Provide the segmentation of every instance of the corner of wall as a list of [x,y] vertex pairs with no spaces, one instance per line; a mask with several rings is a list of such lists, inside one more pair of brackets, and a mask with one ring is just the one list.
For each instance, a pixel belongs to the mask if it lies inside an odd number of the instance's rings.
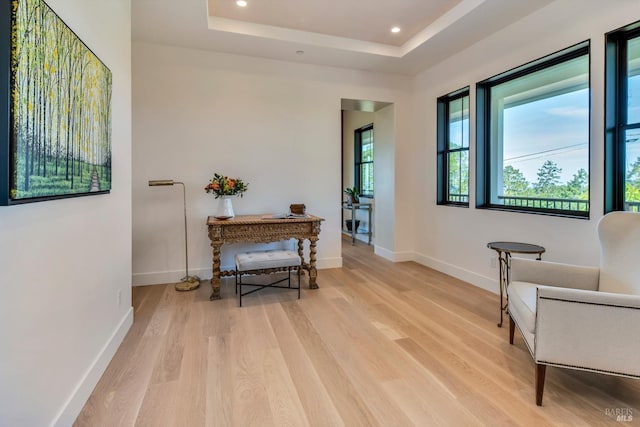
[[375,254],[393,262],[398,262],[415,261],[415,255],[412,251],[395,252],[378,245],[374,245],[374,252]]
[[111,336],[100,351],[67,400],[60,411],[50,425],[63,427],[72,425],[80,413],[86,402],[117,351],[119,347],[133,323],[133,307],[130,307],[117,326]]
[[439,260],[425,255],[416,253],[413,260],[418,263],[451,276],[469,283],[473,285],[491,292],[495,294],[499,293],[498,281],[457,266]]

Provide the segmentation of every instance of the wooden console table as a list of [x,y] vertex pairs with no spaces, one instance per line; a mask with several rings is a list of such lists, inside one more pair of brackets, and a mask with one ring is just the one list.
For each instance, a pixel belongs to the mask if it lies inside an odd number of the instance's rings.
[[[221,260],[220,262],[221,246],[225,243],[236,243],[240,242],[255,243],[270,243],[294,238],[298,240],[298,252],[301,258],[303,268],[309,272],[309,289],[318,289],[316,281],[317,276],[316,263],[316,244],[319,238],[320,224],[325,219],[310,215],[306,218],[262,219],[264,215],[240,215],[230,219],[219,220],[211,216],[207,218],[208,233],[213,251],[212,271],[213,275],[211,280],[212,292],[210,300],[220,299],[221,277],[235,275],[233,270],[220,271]],[[304,240],[310,240],[309,262],[305,263],[303,253]]]

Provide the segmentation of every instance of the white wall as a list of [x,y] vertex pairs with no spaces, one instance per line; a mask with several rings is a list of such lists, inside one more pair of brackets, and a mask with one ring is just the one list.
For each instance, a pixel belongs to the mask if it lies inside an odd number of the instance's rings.
[[[133,230],[133,280],[135,284],[165,283],[177,280],[184,274],[184,257],[181,192],[178,187],[148,188],[147,180],[165,178],[187,182],[188,198],[190,272],[205,278],[211,278],[211,250],[205,223],[206,217],[216,212],[217,200],[202,190],[214,172],[240,177],[251,184],[243,199],[233,199],[236,214],[269,213],[286,211],[291,203],[305,203],[309,212],[324,218],[318,246],[318,268],[341,266],[340,229],[342,191],[341,172],[341,99],[372,99],[399,104],[408,110],[410,106],[410,78],[238,56],[142,43],[133,44]],[[405,130],[403,144],[410,144],[410,119],[404,119],[395,125]],[[223,249],[222,267],[233,265],[232,252],[242,246]],[[317,282],[322,285],[321,273]]]
[[[100,377],[132,322],[131,292],[131,101],[130,0],[113,0],[106,2],[75,0],[46,0],[52,8],[113,72],[112,122],[113,126],[113,187],[110,194],[37,203],[0,208],[0,331],[0,426],[19,426],[71,425]],[[121,294],[120,306],[117,300],[118,290]]]
[[374,121],[377,127],[374,132],[374,182],[375,200],[374,213],[375,249],[375,253],[392,260],[396,258],[397,247],[395,234],[397,231],[395,225],[398,224],[394,207],[398,200],[401,200],[395,190],[396,175],[399,171],[399,167],[396,163],[396,148],[395,105],[391,105],[374,112]]
[[[597,265],[599,252],[596,234],[596,225],[603,213],[604,33],[640,19],[640,10],[637,0],[621,0],[609,2],[594,0],[559,0],[533,14],[418,75],[415,81],[415,113],[414,130],[416,149],[413,165],[416,199],[416,259],[425,264],[437,268],[481,286],[497,291],[497,270],[490,268],[490,257],[495,255],[485,247],[487,242],[501,240],[520,241],[541,244],[547,249],[544,259],[588,265]],[[577,43],[591,38],[591,220],[586,220],[538,215],[475,209],[475,163],[471,162],[470,209],[436,205],[436,98],[467,85],[471,85],[471,160],[475,157],[475,83],[491,76]]]

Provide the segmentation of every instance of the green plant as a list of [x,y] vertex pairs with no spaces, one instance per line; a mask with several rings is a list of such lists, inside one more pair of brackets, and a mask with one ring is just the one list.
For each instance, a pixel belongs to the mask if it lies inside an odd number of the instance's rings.
[[357,190],[356,187],[352,187],[352,188],[347,187],[344,191],[344,193],[350,196],[350,198],[351,202],[356,203],[358,203],[359,199],[359,195]]

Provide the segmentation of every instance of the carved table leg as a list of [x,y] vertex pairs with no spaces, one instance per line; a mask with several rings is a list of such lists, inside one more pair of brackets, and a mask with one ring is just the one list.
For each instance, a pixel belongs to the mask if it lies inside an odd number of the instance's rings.
[[316,260],[316,243],[318,239],[317,237],[310,238],[310,252],[309,275],[309,289],[318,289],[318,286],[316,282],[317,277]]
[[221,283],[220,274],[220,266],[221,264],[220,255],[222,243],[221,241],[212,241],[213,253],[212,276],[211,282],[212,292],[210,299],[211,301],[221,299],[220,292]]
[[303,253],[304,239],[297,239],[298,241],[298,254],[300,257],[302,262],[304,263],[304,257]]
[[298,255],[300,256],[302,269],[301,270],[301,275],[305,275],[305,271],[304,267],[305,265],[304,254],[304,239],[297,239],[298,241]]

